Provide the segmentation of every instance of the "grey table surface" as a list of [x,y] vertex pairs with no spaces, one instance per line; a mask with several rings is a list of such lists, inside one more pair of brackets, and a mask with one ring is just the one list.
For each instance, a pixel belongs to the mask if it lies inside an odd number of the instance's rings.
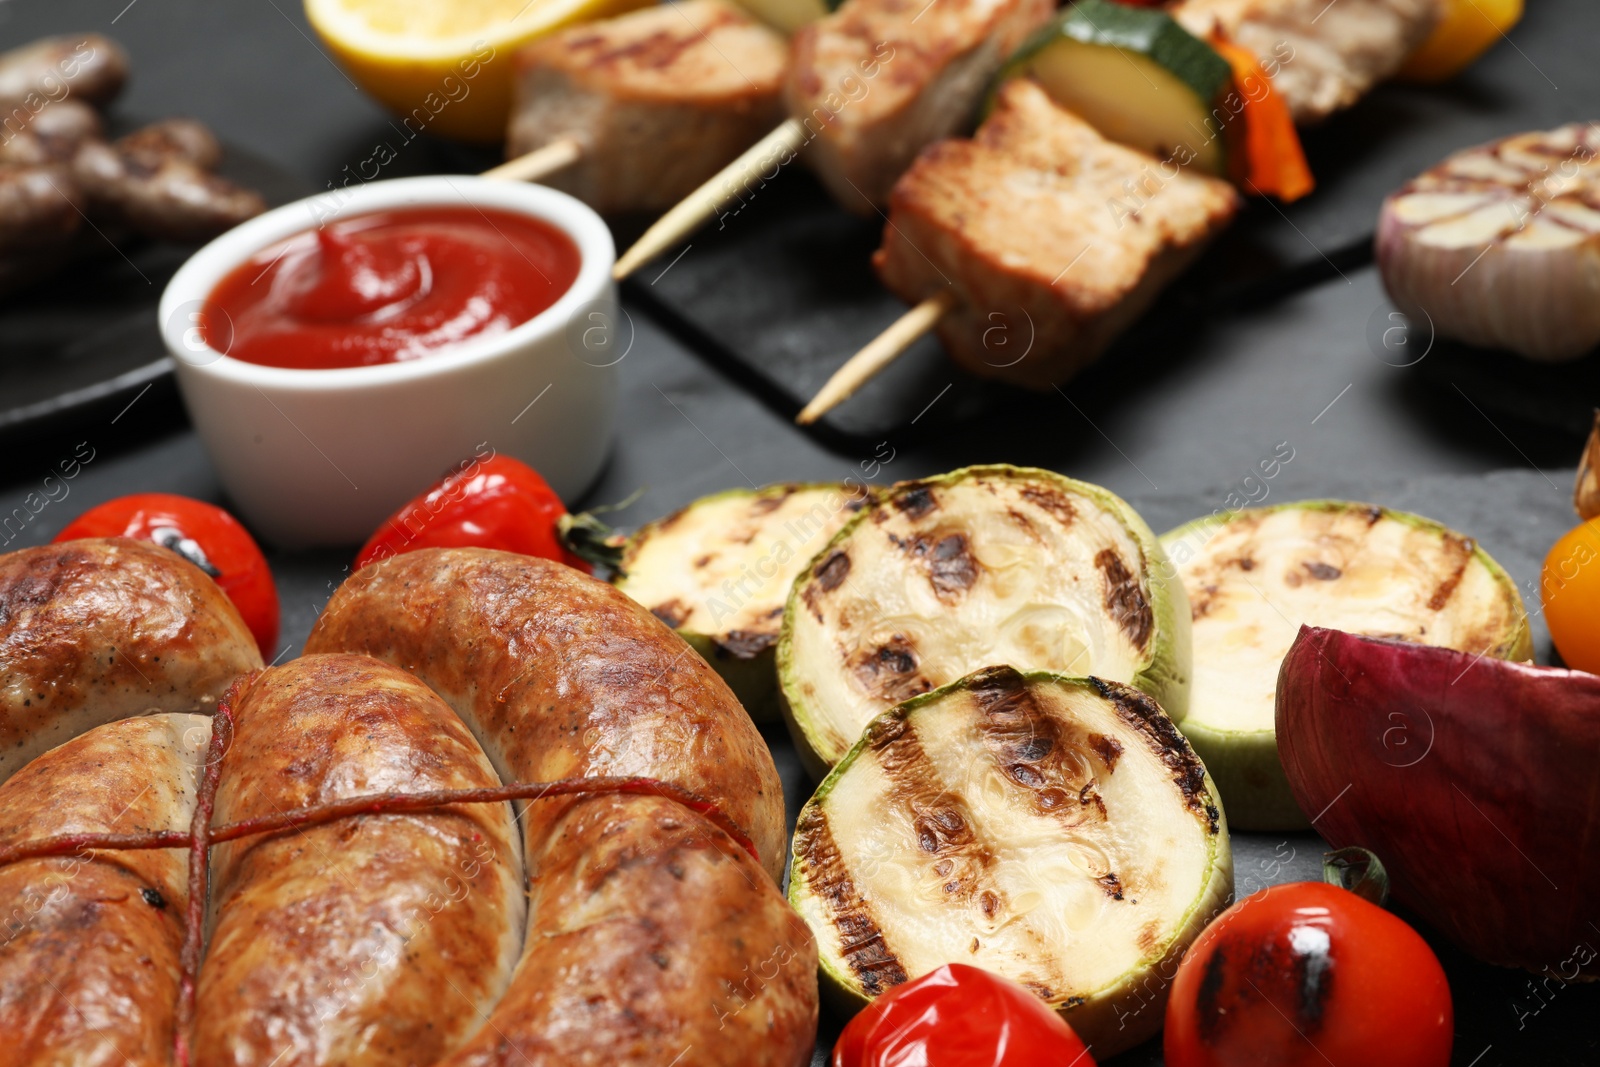
[[[836,451],[783,421],[634,308],[635,345],[621,364],[623,427],[601,479],[576,506],[616,501],[643,492],[617,519],[624,526],[649,520],[702,494],[741,484],[859,477],[877,457],[879,482],[921,476],[976,462],[1032,463],[1105,485],[1131,501],[1158,531],[1230,503],[1342,496],[1416,510],[1468,532],[1504,563],[1529,599],[1541,661],[1551,656],[1534,586],[1547,547],[1572,524],[1570,487],[1580,436],[1573,427],[1497,401],[1527,369],[1507,359],[1493,375],[1457,373],[1447,349],[1405,368],[1370,340],[1371,324],[1390,310],[1373,270],[1360,268],[1269,305],[1210,318],[1143,366],[1151,373],[1113,388],[1069,387],[1056,396],[1019,398],[1015,409],[931,435]],[[132,117],[192,114],[317,188],[334,179],[389,129],[387,117],[352,87],[316,45],[293,0],[239,0],[225,5],[192,0],[9,0],[0,3],[0,48],[49,32],[89,29],[116,34],[132,51],[136,77],[118,108]],[[46,429],[9,445],[0,482],[0,516],[15,514],[55,462],[87,446],[94,454],[68,493],[0,533],[3,551],[46,541],[84,508],[126,492],[168,490],[226,503],[211,465],[170,389],[154,388],[124,409],[85,423]],[[1479,966],[1440,944],[1457,1001],[1456,1063],[1473,1067],[1528,1063],[1574,1065],[1600,1062],[1592,1021],[1600,1004],[1596,989],[1573,987],[1535,1001],[1526,976]],[[350,550],[271,554],[284,604],[283,657],[296,654],[316,614],[345,573]],[[1240,890],[1316,875],[1321,842],[1313,835],[1235,835]],[[471,167],[472,154],[418,140],[397,163],[396,174]],[[810,788],[781,729],[770,734],[793,814]],[[1294,456],[1271,481],[1249,480],[1258,462],[1286,444]],[[1574,108],[1600,111],[1600,80],[1564,87]],[[1117,1062],[1159,1064],[1158,1041]],[[936,380],[924,385],[929,405],[950,402]],[[824,1018],[824,1049],[837,1024]]]

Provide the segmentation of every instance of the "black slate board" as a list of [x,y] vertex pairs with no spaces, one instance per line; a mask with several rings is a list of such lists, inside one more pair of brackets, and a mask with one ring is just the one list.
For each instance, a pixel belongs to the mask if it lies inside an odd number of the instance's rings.
[[[158,304],[166,283],[196,248],[118,235],[91,241],[86,237],[91,250],[84,259],[25,289],[0,299],[0,441],[12,441],[33,434],[45,425],[66,426],[103,415],[115,418],[123,407],[153,390],[172,393],[172,367],[156,323]],[[226,146],[219,172],[229,179],[261,192],[271,207],[300,198],[313,190],[272,162],[232,146]],[[113,137],[138,127],[144,122],[120,119],[113,124]]]
[[[1456,149],[1522,131],[1600,117],[1600,83],[1592,68],[1593,41],[1600,39],[1600,10],[1589,0],[1539,0],[1507,40],[1449,86],[1384,85],[1357,106],[1304,135],[1319,189],[1292,206],[1255,200],[1199,264],[1147,315],[1168,330],[1225,307],[1266,299],[1345,272],[1370,260],[1370,238],[1382,196]],[[883,220],[853,217],[836,206],[801,167],[791,166],[747,197],[742,208],[709,226],[633,276],[626,293],[780,414],[792,416],[844,360],[906,309],[876,281],[867,260],[879,239]],[[929,337],[819,425],[830,438],[864,443],[912,426],[929,433],[998,409],[1017,394],[958,372]],[[1106,354],[1108,363],[1151,342],[1152,334],[1136,330]],[[922,414],[947,385],[950,394],[934,409]]]

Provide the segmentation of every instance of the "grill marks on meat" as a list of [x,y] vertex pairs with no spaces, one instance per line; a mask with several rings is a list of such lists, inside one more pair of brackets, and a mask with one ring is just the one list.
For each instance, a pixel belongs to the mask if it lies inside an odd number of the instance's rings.
[[1272,81],[1274,90],[1285,99],[1297,124],[1315,123],[1355,103],[1375,85],[1393,74],[1435,26],[1442,13],[1439,0],[1288,0],[1183,0],[1171,13],[1186,29],[1203,39],[1218,31],[1255,54]]
[[803,122],[810,137],[804,156],[839,202],[849,210],[868,215],[888,200],[892,185],[923,147],[964,127],[1000,65],[1031,31],[1047,22],[1055,6],[1048,0],[986,0],[929,4],[924,0],[851,0],[834,13],[797,31],[793,39],[792,63],[784,93],[790,114]]
[[[937,327],[945,348],[958,363],[973,373],[1040,389],[1065,380],[1095,359],[1234,216],[1240,199],[1227,182],[1185,170],[1167,180],[1156,160],[1107,140],[1086,123],[1054,104],[1037,84],[1018,78],[1002,87],[994,109],[973,138],[942,141],[927,148],[894,187],[882,244],[872,262],[884,285],[909,304],[951,289],[959,301]],[[1127,209],[1129,187],[1144,188],[1153,181],[1160,186],[1134,210]]]
[[665,210],[689,194],[782,120],[780,89],[788,55],[784,38],[725,0],[685,0],[680,3],[650,7],[540,38],[517,53],[516,104],[508,135],[507,155],[515,157],[563,138],[576,138],[584,148],[581,160],[544,180],[606,213]]

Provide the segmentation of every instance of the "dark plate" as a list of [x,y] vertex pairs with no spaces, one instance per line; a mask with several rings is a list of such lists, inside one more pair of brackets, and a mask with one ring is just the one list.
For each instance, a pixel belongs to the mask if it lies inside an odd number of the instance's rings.
[[[1182,322],[1190,308],[1209,314],[1240,302],[1265,299],[1332,277],[1370,260],[1371,235],[1383,196],[1456,149],[1526,130],[1600,117],[1592,71],[1592,43],[1600,32],[1600,9],[1589,0],[1544,0],[1530,8],[1510,38],[1448,87],[1384,85],[1355,108],[1304,135],[1307,151],[1320,184],[1315,194],[1291,206],[1256,200],[1179,287],[1156,306],[1147,319]],[[878,283],[867,261],[879,238],[882,220],[854,218],[837,207],[797,165],[749,193],[742,207],[637,273],[627,289],[696,348],[785,416],[792,416],[846,359],[906,309]],[[935,432],[1015,401],[1014,390],[985,386],[955,371],[936,342],[927,338],[818,426],[828,438],[865,443],[895,431]],[[1138,352],[1147,340],[1131,334],[1104,356],[1112,364]],[[927,405],[948,386],[949,394],[930,411]]]
[[[58,429],[91,416],[111,415],[150,389],[171,390],[171,367],[157,328],[157,307],[165,284],[195,249],[143,239],[104,240],[98,252],[25,290],[0,299],[0,438],[9,441],[46,429]],[[220,172],[231,180],[258,190],[273,207],[315,191],[264,158],[227,146]]]

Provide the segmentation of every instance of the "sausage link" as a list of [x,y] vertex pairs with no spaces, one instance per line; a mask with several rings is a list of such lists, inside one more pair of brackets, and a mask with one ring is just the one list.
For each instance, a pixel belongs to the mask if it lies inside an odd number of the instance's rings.
[[0,99],[59,101],[70,96],[101,107],[119,94],[128,76],[129,66],[128,56],[120,44],[101,34],[88,33],[47,37],[0,54]]
[[79,189],[70,170],[64,166],[49,164],[0,165],[0,249],[7,252],[55,247],[64,248],[80,226],[83,219],[78,207]]
[[[0,947],[0,1067],[165,1067],[171,1063],[187,890],[187,855],[182,849],[92,853],[62,858],[25,860],[0,868],[0,900],[6,908]],[[187,830],[194,812],[196,781],[210,737],[210,719],[199,715],[165,714],[102,725],[38,757],[0,787],[0,845],[61,833]]]
[[[419,813],[351,817],[325,825],[221,845],[214,851],[213,928],[198,987],[194,1046],[197,1064],[370,1067],[433,1063],[467,1038],[505,989],[524,942],[523,865],[510,805],[476,804]],[[261,674],[235,704],[236,731],[221,771],[214,819],[229,822],[372,792],[409,792],[499,785],[500,781],[470,733],[448,706],[411,675],[365,656],[326,655],[303,658]]]
[[207,126],[195,120],[184,118],[169,118],[145,126],[119,139],[114,147],[127,158],[152,164],[168,159],[181,159],[205,170],[214,169],[222,159],[221,144]]
[[74,159],[74,174],[87,196],[93,213],[121,223],[149,237],[183,243],[204,241],[265,210],[265,200],[258,194],[211,173],[179,156],[147,152],[135,157],[102,143],[90,142],[83,145]]
[[104,138],[104,125],[97,111],[85,104],[70,99],[53,103],[36,112],[19,101],[0,102],[0,163],[22,164],[69,163],[84,142]]
[[364,567],[334,594],[308,639],[306,651],[359,651],[408,669],[442,696],[470,726],[506,780],[542,780],[591,775],[649,776],[673,782],[714,802],[750,835],[772,879],[779,880],[788,854],[781,787],[766,743],[724,682],[685,642],[642,607],[613,587],[549,560],[479,549],[423,549]]
[[530,936],[512,983],[483,1030],[447,1063],[451,1067],[660,1065],[674,1060],[710,1067],[797,1067],[810,1061],[817,1016],[816,949],[810,933],[776,888],[784,851],[781,795],[768,750],[724,682],[676,635],[615,588],[547,560],[477,549],[426,549],[365,567],[337,591],[307,641],[308,651],[356,649],[408,668],[443,696],[474,732],[505,779],[526,781],[590,775],[640,775],[672,781],[713,800],[751,835],[764,862],[758,864],[698,813],[660,798],[607,796],[531,802],[523,813],[532,898]]
[[437,1067],[747,1067],[801,1067],[810,1063],[817,1029],[817,951],[812,935],[754,860],[698,815],[660,798],[606,796],[567,804],[530,853],[532,923],[527,953],[505,997],[471,1043]]
[[117,538],[77,540],[0,555],[0,781],[4,781],[35,756],[100,724],[151,712],[209,712],[236,676],[262,665],[256,644],[233,604],[209,577],[174,552],[146,542]]

